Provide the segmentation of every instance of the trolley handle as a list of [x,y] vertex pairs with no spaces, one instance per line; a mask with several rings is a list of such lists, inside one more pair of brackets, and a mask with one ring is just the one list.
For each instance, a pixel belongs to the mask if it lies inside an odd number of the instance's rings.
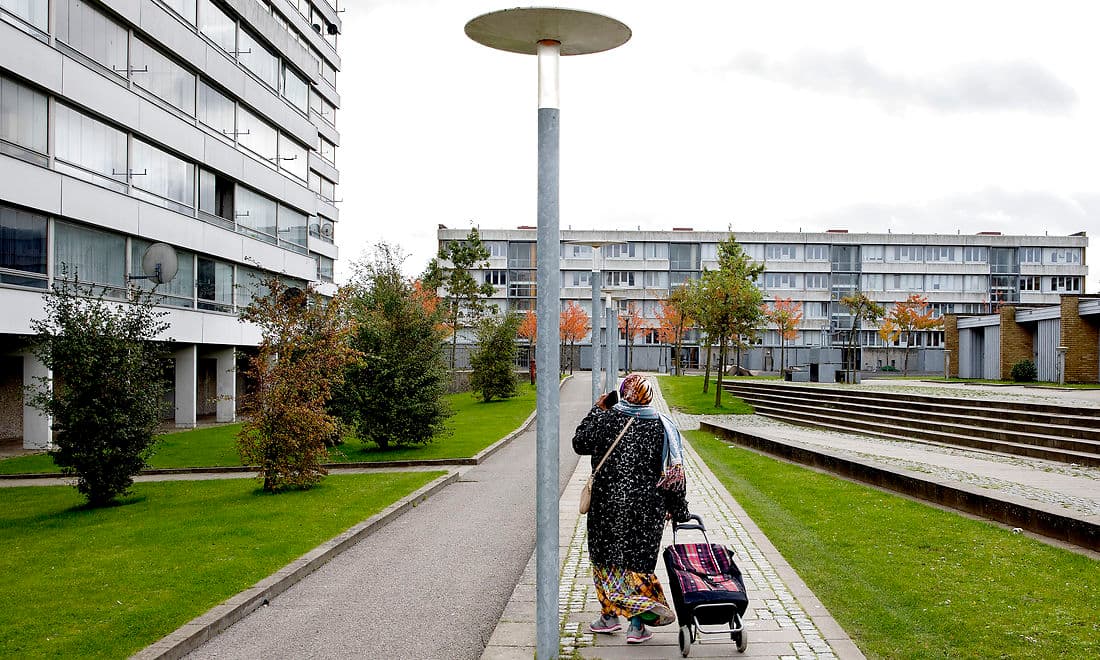
[[697,523],[684,522],[680,523],[673,521],[672,527],[673,533],[673,544],[676,544],[676,533],[681,530],[697,530],[703,533],[704,541],[709,545],[709,539],[707,536],[705,526],[700,516],[696,514],[689,514],[687,520],[693,520]]

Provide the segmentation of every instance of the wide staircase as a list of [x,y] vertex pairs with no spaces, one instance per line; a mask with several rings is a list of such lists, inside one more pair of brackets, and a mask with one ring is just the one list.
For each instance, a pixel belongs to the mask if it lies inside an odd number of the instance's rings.
[[1082,465],[1100,466],[1100,409],[970,398],[960,398],[745,381],[736,381],[723,384],[727,391],[751,404],[759,414],[791,423],[845,432],[855,432],[897,440],[917,441],[1025,456]]

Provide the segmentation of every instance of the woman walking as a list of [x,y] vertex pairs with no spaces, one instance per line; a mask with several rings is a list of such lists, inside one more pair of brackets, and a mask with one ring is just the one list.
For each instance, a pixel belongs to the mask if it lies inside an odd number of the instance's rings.
[[[660,414],[650,405],[653,397],[651,386],[642,375],[632,374],[625,378],[619,390],[618,402],[608,408],[613,393],[604,394],[577,428],[572,442],[575,453],[592,456],[593,469],[608,456],[594,479],[587,523],[589,554],[602,615],[589,626],[594,633],[611,633],[621,630],[620,616],[628,618],[627,643],[641,643],[652,637],[645,624],[663,626],[676,620],[654,571],[665,521],[669,517],[678,522],[686,520],[689,514],[686,500],[680,435],[671,420]],[[629,421],[630,425],[616,446],[612,446]]]

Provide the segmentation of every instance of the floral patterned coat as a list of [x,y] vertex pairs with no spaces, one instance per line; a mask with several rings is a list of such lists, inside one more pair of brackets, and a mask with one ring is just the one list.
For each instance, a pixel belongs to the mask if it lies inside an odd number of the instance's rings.
[[[654,573],[667,511],[678,522],[688,517],[688,506],[683,492],[669,492],[655,487],[663,471],[663,452],[664,432],[660,419],[636,419],[594,478],[591,507],[587,515],[588,544],[591,563],[606,568],[615,567],[642,573]],[[615,409],[605,410],[594,407],[577,428],[572,441],[574,451],[581,455],[590,455],[593,470],[631,417]]]

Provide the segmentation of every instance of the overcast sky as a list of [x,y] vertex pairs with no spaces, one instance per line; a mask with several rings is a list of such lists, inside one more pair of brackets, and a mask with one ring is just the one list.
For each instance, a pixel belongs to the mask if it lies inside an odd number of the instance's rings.
[[[1100,3],[1080,2],[901,2],[575,0],[564,6],[602,13],[628,24],[634,36],[618,50],[561,60],[561,229],[672,229],[755,231],[847,229],[854,232],[1068,234],[1085,230],[1095,244],[1100,225]],[[369,244],[382,240],[404,248],[408,274],[419,273],[436,251],[436,226],[498,228],[536,224],[537,58],[487,49],[464,36],[467,20],[514,4],[471,0],[344,0],[341,54],[338,167],[341,171],[338,280]],[[1100,290],[1095,266],[1085,290]]]

